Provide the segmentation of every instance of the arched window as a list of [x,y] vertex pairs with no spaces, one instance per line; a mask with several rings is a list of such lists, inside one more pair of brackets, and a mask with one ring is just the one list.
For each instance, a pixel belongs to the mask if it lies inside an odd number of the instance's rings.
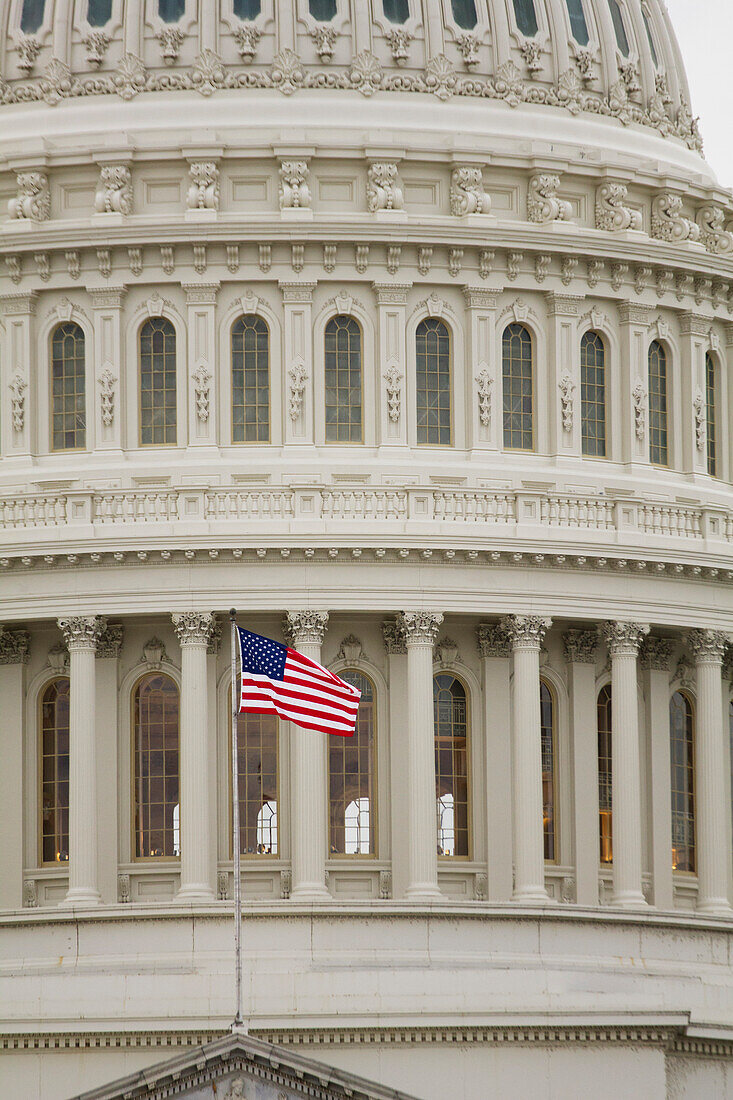
[[717,476],[717,374],[715,361],[709,352],[706,356],[706,434],[707,472],[712,476]]
[[513,0],[515,15],[517,26],[521,34],[528,38],[536,35],[538,31],[538,26],[534,0]]
[[434,727],[436,774],[437,848],[439,856],[468,858],[470,850],[469,821],[470,815],[469,795],[468,720],[466,690],[460,680],[451,673],[443,673],[434,676]]
[[618,47],[623,56],[628,58],[630,51],[629,43],[621,9],[617,0],[608,0],[611,15],[616,37]]
[[409,0],[383,0],[383,10],[385,18],[394,24],[404,24],[409,19],[410,15]]
[[43,863],[68,862],[69,854],[69,742],[70,682],[68,677],[59,677],[46,685],[41,696],[41,829],[41,854]]
[[254,20],[261,14],[261,0],[233,0],[233,12],[236,17],[242,20]]
[[185,0],[158,0],[158,10],[159,16],[164,23],[174,23],[180,21],[183,17],[185,13]]
[[657,340],[650,345],[648,357],[649,423],[649,436],[650,460],[654,465],[668,466],[668,443],[667,420],[668,411],[667,392],[667,357],[665,349]]
[[329,739],[329,852],[333,855],[374,855],[376,851],[376,804],[375,795],[376,773],[376,742],[375,689],[371,680],[358,671],[348,670],[339,674],[341,678],[362,691],[354,738],[333,737]]
[[112,0],[88,0],[87,21],[90,26],[97,27],[105,26],[109,22],[112,17]]
[[605,347],[602,338],[595,332],[586,332],[581,341],[581,375],[582,451],[583,455],[606,457],[606,398],[605,375]]
[[672,813],[672,866],[675,871],[696,872],[695,822],[694,721],[692,704],[686,693],[676,691],[670,702],[671,801]]
[[653,35],[649,13],[644,5],[642,7],[642,12],[651,53],[654,65],[657,69],[659,66],[658,58]]
[[330,21],[337,15],[337,0],[309,0],[310,14],[314,19],[325,22]]
[[31,34],[37,32],[43,24],[45,11],[45,0],[23,0],[21,16],[21,29],[24,33]]
[[599,782],[599,819],[600,863],[605,864],[613,863],[612,844],[612,701],[611,686],[607,685],[601,689],[597,701],[598,768]]
[[133,691],[133,732],[134,776],[133,813],[136,858],[172,858],[180,855],[179,798],[179,730],[180,708],[179,690],[172,678],[162,673],[150,673],[140,678]]
[[576,42],[581,46],[587,46],[589,43],[589,33],[583,4],[583,0],[566,0],[572,35]]
[[362,420],[363,394],[362,383],[362,335],[360,326],[354,318],[340,314],[329,321],[325,330],[325,421],[327,442],[362,442],[363,435]]
[[245,713],[238,714],[238,786],[240,829],[240,853],[249,856],[279,856],[278,814],[279,788],[279,726],[277,717],[272,714]]
[[147,320],[140,329],[140,444],[144,446],[173,444],[177,442],[176,349],[176,335],[174,327],[168,319],[160,317]]
[[85,347],[85,340],[83,330],[76,323],[68,322],[60,325],[55,329],[52,337],[51,394],[51,442],[53,450],[66,450],[83,449],[86,445]]
[[476,27],[478,21],[476,11],[475,0],[451,0],[453,16],[457,25],[463,29],[470,30]]
[[451,349],[451,338],[447,325],[437,318],[427,318],[418,325],[416,333],[416,392],[417,438],[418,444],[450,446],[452,442]]
[[238,318],[232,326],[231,337],[232,367],[232,442],[269,442],[270,436],[269,349],[269,329],[263,318],[255,315],[248,315]]
[[556,739],[555,730],[555,705],[553,692],[545,681],[540,681],[541,742],[543,809],[544,855],[546,861],[556,861],[556,809],[555,776]]
[[531,335],[523,325],[516,323],[508,326],[503,335],[502,375],[503,379],[503,430],[504,446],[509,449],[528,450],[534,449],[533,380],[533,344]]

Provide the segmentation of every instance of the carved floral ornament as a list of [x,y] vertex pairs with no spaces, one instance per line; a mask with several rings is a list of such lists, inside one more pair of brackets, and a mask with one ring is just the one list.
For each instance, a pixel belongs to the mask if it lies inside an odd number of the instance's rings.
[[99,378],[100,393],[101,399],[101,410],[102,422],[107,427],[111,427],[114,421],[115,407],[115,389],[117,378],[108,365],[102,371]]
[[637,656],[643,640],[649,633],[650,629],[649,625],[624,622],[607,622],[602,625],[601,629],[612,658],[618,656]]
[[172,615],[172,620],[175,631],[181,646],[188,645],[196,645],[207,646],[215,624],[214,616],[210,613],[194,612],[185,612]]
[[488,369],[482,369],[476,377],[476,381],[478,390],[479,412],[479,419],[482,426],[488,428],[491,422],[492,399],[493,379]]
[[328,612],[304,610],[305,611],[287,611],[283,626],[283,630],[290,643],[296,647],[303,644],[322,645],[329,618]]
[[401,395],[403,379],[402,373],[396,365],[394,364],[389,366],[384,375],[386,386],[389,419],[393,423],[399,423],[401,412]]
[[439,613],[418,611],[419,612],[403,612],[398,616],[397,623],[398,629],[404,637],[406,645],[424,645],[432,647],[436,640],[444,618],[443,614]]
[[132,181],[130,168],[125,165],[104,165],[100,170],[100,178],[95,197],[95,209],[97,213],[117,213],[127,216],[132,213],[133,201]]
[[90,616],[91,617],[77,616],[58,620],[58,625],[66,645],[70,651],[77,649],[87,649],[96,650],[99,641],[107,626],[105,618]]

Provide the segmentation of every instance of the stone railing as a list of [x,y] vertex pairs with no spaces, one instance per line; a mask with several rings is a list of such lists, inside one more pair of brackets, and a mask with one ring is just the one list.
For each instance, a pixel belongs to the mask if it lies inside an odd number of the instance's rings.
[[723,545],[733,543],[733,511],[716,505],[658,502],[625,496],[621,499],[546,491],[504,491],[444,487],[372,488],[301,486],[283,487],[117,489],[106,492],[78,490],[0,496],[0,546],[27,543],[30,532],[38,545],[93,537],[157,534],[194,536],[204,533],[226,536],[228,530],[240,537],[252,533],[323,533],[325,524],[355,523],[368,524],[367,533],[399,534],[444,535],[462,530],[468,535],[492,531],[504,538],[557,538],[561,531],[582,533],[584,544],[634,546],[654,539],[689,544],[711,541]]

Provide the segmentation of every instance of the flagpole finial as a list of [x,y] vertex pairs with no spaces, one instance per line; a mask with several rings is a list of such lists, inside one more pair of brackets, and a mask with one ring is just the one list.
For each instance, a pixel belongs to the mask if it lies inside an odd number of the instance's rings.
[[236,609],[231,609],[230,612],[230,621],[235,623],[237,615]]

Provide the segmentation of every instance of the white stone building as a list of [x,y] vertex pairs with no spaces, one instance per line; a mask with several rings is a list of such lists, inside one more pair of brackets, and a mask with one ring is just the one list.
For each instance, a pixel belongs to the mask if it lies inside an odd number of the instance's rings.
[[[731,695],[733,619],[733,234],[733,199],[707,167],[664,0],[0,0],[0,1095],[25,1100],[94,1096],[524,1098],[733,1098]],[[304,649],[365,691],[353,744],[242,715],[239,770],[246,1009],[251,1038],[225,1038],[234,1012],[228,611],[236,605],[241,625]]]

